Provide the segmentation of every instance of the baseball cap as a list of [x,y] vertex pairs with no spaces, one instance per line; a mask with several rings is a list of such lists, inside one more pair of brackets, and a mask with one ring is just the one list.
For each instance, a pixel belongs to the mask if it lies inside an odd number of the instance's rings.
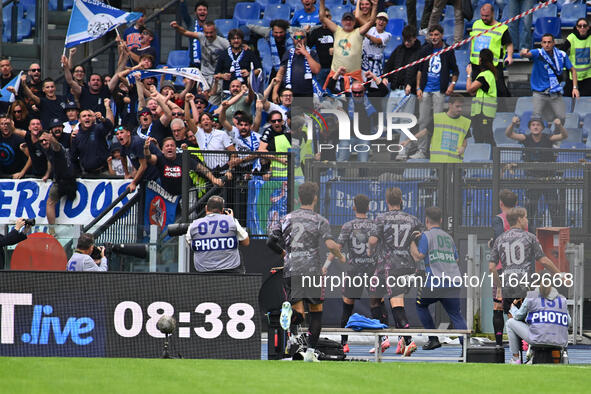
[[51,119],[50,123],[49,121],[48,129],[51,129],[58,126],[63,126],[63,122],[58,118],[53,118],[55,119]]
[[355,16],[354,15],[352,12],[345,12],[342,16],[341,20],[347,19],[351,19],[355,20]]
[[381,12],[377,14],[377,18],[383,18],[387,20],[389,20],[388,16],[386,12]]
[[68,101],[65,106],[65,110],[74,109],[80,110],[79,109],[79,108],[75,101]]
[[195,102],[200,101],[202,101],[207,104],[208,102],[207,98],[204,95],[198,94],[196,95],[195,96]]
[[138,110],[137,115],[139,117],[145,114],[150,114],[151,116],[151,112],[149,108],[145,107]]
[[169,87],[173,89],[174,91],[174,83],[173,85],[172,81],[166,80],[160,84],[160,91],[162,91],[165,87]]

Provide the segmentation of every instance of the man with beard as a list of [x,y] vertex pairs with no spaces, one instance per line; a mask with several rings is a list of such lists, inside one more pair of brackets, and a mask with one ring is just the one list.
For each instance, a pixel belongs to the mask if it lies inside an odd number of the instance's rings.
[[19,147],[25,142],[23,138],[25,134],[25,130],[15,130],[13,121],[6,115],[0,113],[0,176],[5,177],[10,177],[14,179],[19,179],[24,176],[26,171],[24,167],[27,162],[27,157]]
[[[189,15],[185,0],[181,0],[179,7],[183,20],[188,28],[193,27],[193,31],[189,33],[205,33],[207,29],[206,29],[208,13],[208,5],[205,1],[199,0],[196,4],[194,10],[194,22]],[[186,36],[194,38],[191,43],[191,67],[200,67],[203,72],[204,54],[205,50],[203,41],[194,35]],[[214,24],[213,34],[215,37],[215,26]],[[229,44],[222,48],[223,49],[227,48]]]
[[66,102],[65,109],[66,117],[67,121],[63,122],[64,130],[63,128],[64,133],[69,134],[73,132],[74,130],[78,128],[79,122],[79,116],[80,110],[77,104],[73,101]]
[[32,118],[29,124],[29,130],[24,137],[26,143],[21,145],[21,148],[29,158],[24,168],[26,173],[31,167],[31,174],[36,177],[41,177],[44,182],[50,177],[51,171],[51,167],[48,162],[47,158],[39,140],[42,130],[41,120],[37,118]]
[[109,156],[109,152],[106,139],[113,127],[113,125],[111,121],[101,116],[100,112],[94,113],[90,110],[86,109],[80,113],[80,123],[77,134],[72,140],[70,153],[73,160],[78,161],[84,173],[97,175],[101,174],[108,175],[107,157]]
[[[284,124],[284,121],[280,111],[271,111],[269,115],[269,120],[270,126],[263,131],[258,151],[263,152],[288,152],[291,147],[291,134]],[[270,172],[266,174],[265,178],[269,179],[271,176],[275,178],[282,178],[287,177],[288,169],[288,159],[286,155],[278,156],[273,155],[268,158],[271,160],[271,167]]]
[[223,90],[227,91],[232,80],[237,79],[244,83],[249,76],[251,71],[251,65],[257,77],[262,71],[262,67],[260,59],[255,53],[250,50],[243,48],[244,38],[244,33],[239,29],[232,29],[228,34],[228,38],[230,45],[226,52],[222,52],[218,61],[215,71],[216,74],[222,74],[223,82]]
[[251,24],[246,25],[248,28],[255,33],[261,36],[268,41],[271,52],[271,61],[272,67],[269,79],[272,79],[276,74],[281,64],[281,60],[287,51],[293,48],[293,43],[291,38],[288,33],[289,25],[288,21],[280,19],[275,19],[270,22],[269,27]]
[[[146,181],[158,179],[159,174],[156,168],[148,163],[144,149],[145,140],[136,135],[131,135],[130,127],[122,126],[116,129],[116,137],[121,146],[121,159],[126,180],[132,178],[132,182],[126,188],[131,192],[135,191],[137,187],[142,181]],[[133,166],[136,170],[135,176],[132,177],[127,166],[127,156],[131,161]],[[154,146],[148,145],[150,152],[156,154],[157,150]]]
[[46,208],[46,212],[47,220],[50,225],[54,225],[56,220],[55,208],[61,197],[66,196],[67,201],[73,201],[76,197],[77,188],[76,179],[76,169],[67,150],[56,139],[53,134],[47,131],[43,131],[40,138],[41,144],[45,152],[48,161],[53,169],[53,173],[54,181],[49,191]]
[[104,103],[104,99],[112,97],[107,86],[103,85],[103,81],[101,75],[96,73],[91,74],[87,86],[82,87],[73,79],[70,67],[69,60],[63,55],[61,61],[62,61],[65,80],[71,88],[71,90],[76,100],[80,103],[80,108],[85,110],[89,109],[93,112],[100,112],[104,117],[106,113]]
[[51,133],[58,143],[62,145],[66,150],[69,150],[71,145],[71,134],[67,133],[64,133],[64,128],[63,124],[59,119],[55,118],[49,123],[48,128]]
[[[213,127],[213,115],[206,112],[201,115],[200,120],[199,127],[195,136],[198,142],[199,147],[201,150],[210,151],[214,150],[223,151],[227,150],[234,151],[235,149],[229,136],[224,131],[215,129]],[[222,153],[218,154],[208,154],[204,156],[204,161],[209,169],[210,168],[217,177],[228,170],[229,164],[227,155]]]
[[[64,96],[56,95],[56,89],[55,82],[50,78],[45,79],[42,84],[42,89],[44,96],[40,97],[36,96],[29,88],[26,83],[26,78],[23,74],[21,83],[25,96],[27,97],[36,105],[39,110],[42,124],[45,129],[49,129],[49,124],[53,119],[58,118],[62,123],[67,119],[64,113],[65,105],[65,100]],[[16,94],[15,89],[11,87],[7,89]]]
[[239,80],[234,80],[230,82],[230,90],[231,98],[230,96],[226,102],[227,104],[224,110],[221,106],[213,112],[216,114],[223,110],[225,112],[225,118],[233,118],[235,112],[250,112],[250,107],[255,96],[254,92],[250,89],[248,84],[240,82]]
[[43,96],[42,87],[41,68],[39,64],[33,62],[29,67],[27,74],[27,78],[26,83],[32,92],[39,97]]
[[[144,143],[144,154],[148,164],[156,167],[158,171],[162,188],[172,195],[180,195],[182,192],[182,156],[178,155],[175,142],[172,137],[166,137],[162,143],[162,149],[159,153],[155,146],[156,154],[151,152],[151,146],[157,141],[152,138],[146,139]],[[190,156],[189,161],[189,168],[195,170],[201,175],[209,180],[213,185],[221,187],[225,183],[220,179],[215,177],[211,171],[199,160],[194,156]]]
[[[4,88],[17,74],[14,74],[10,59],[3,55],[0,59],[0,88]],[[0,102],[0,113],[6,113],[10,103],[6,102]]]
[[[162,114],[159,118],[155,119],[155,116],[149,108],[141,108],[138,112],[139,125],[136,131],[137,135],[142,138],[152,137],[157,139],[160,143],[166,137],[171,136],[171,132],[169,126],[172,116],[171,110],[166,103],[164,97],[157,92],[155,88],[151,86],[151,97],[157,102],[156,110],[159,106],[162,110]],[[149,103],[154,100],[148,100]]]

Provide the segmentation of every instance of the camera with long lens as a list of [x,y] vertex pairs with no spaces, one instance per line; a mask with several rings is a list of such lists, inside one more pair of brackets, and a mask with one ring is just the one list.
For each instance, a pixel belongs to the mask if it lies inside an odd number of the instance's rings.
[[[141,258],[146,258],[148,255],[148,245],[144,244],[136,243],[118,244],[108,243],[104,243],[103,245],[105,249],[105,255],[109,255],[113,253],[130,256]],[[100,259],[100,250],[95,246],[92,253],[98,250],[99,256]],[[91,256],[94,260],[93,254]]]

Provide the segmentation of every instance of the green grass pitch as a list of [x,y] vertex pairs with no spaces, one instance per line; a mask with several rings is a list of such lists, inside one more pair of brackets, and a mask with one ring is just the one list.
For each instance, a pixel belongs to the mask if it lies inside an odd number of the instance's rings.
[[396,392],[409,393],[506,393],[510,392],[527,393],[589,393],[591,389],[591,366],[555,365],[518,366],[514,365],[476,364],[403,363],[331,362],[314,363],[271,361],[124,359],[81,358],[0,358],[0,393],[25,393],[29,394],[46,393],[150,393],[155,392],[178,393],[208,393],[212,392],[235,393],[263,392],[268,394],[277,393],[300,393],[307,394],[311,392],[334,393]]

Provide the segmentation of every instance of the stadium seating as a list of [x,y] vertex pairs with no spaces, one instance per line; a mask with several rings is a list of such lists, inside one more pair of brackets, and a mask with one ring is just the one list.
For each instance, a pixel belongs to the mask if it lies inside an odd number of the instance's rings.
[[227,38],[229,31],[233,29],[238,27],[238,26],[237,22],[233,19],[215,19],[214,23],[218,32],[221,37]]
[[[25,38],[30,37],[32,28],[31,22],[27,19],[19,19],[17,23],[17,36],[16,40],[21,41]],[[9,22],[4,23],[3,34],[2,33],[3,42],[7,42],[11,40],[11,25],[12,27],[11,21],[7,21]]]
[[567,112],[564,127],[568,129],[571,128],[579,128],[580,124],[579,125],[580,121],[579,116],[577,113]]
[[[515,163],[522,162],[523,160],[521,151],[511,150],[500,150],[500,163]],[[524,148],[521,144],[513,142],[514,143],[508,143],[496,144],[500,148]]]
[[386,45],[384,52],[385,59],[388,59],[393,51],[400,45],[402,44],[402,40],[401,36],[395,35],[392,36],[392,37]]
[[351,12],[354,10],[348,5],[340,5],[334,7],[330,9],[332,14],[332,21],[340,25],[341,19],[342,19],[342,15],[346,12]]
[[556,17],[558,16],[557,9],[558,11],[556,4],[551,4],[538,10],[534,12],[532,16],[533,21],[533,25],[539,18],[552,17]]
[[556,17],[544,17],[539,19],[534,23],[533,42],[540,42],[544,34],[551,34],[555,37],[560,37],[561,31],[561,25],[560,18]]
[[275,19],[279,19],[290,20],[291,10],[288,4],[274,4],[266,7],[264,13],[264,20],[268,23]]
[[466,81],[467,77],[466,68],[469,62],[469,53],[464,50],[455,50],[456,61],[459,71],[459,75],[458,80],[456,84],[455,89],[460,91],[466,89]]
[[440,22],[440,24],[444,30],[443,38],[447,43],[450,38],[453,42],[454,32],[454,27],[455,23],[453,19],[445,19]]
[[467,144],[466,150],[464,154],[464,162],[480,162],[487,161],[491,159],[491,152],[492,152],[490,144],[480,143],[475,143],[471,144]]
[[[406,180],[426,180],[434,178],[434,172],[429,168],[405,168],[403,174],[403,178]],[[408,159],[407,163],[428,163],[430,159]]]
[[[57,11],[58,9],[58,0],[49,0],[48,7],[49,5],[48,9],[51,11]],[[63,9],[65,10],[72,9],[74,0],[63,0]]]
[[[285,0],[285,4],[290,6],[291,10],[293,11],[304,8],[301,2],[301,0]],[[328,6],[328,2],[327,1],[326,5],[328,8],[332,10],[332,8]]]
[[[3,23],[5,24],[9,22],[12,17],[12,11],[14,6],[12,3],[7,6],[3,7],[2,10]],[[23,19],[24,17],[24,8],[20,3],[17,7],[17,18],[19,19]]]
[[390,19],[387,24],[385,30],[386,31],[390,33],[394,36],[398,36],[402,34],[402,31],[405,25],[405,21],[401,19]]
[[588,114],[591,114],[591,97],[583,97],[576,99],[575,105],[573,111],[574,112],[578,114],[583,117]]
[[169,52],[167,62],[167,66],[172,68],[181,67],[188,67],[190,64],[190,56],[188,50],[175,50]]
[[589,138],[589,132],[591,129],[591,114],[582,114],[582,120],[583,138],[588,140],[589,141],[591,138]]
[[561,24],[563,26],[569,27],[573,27],[576,23],[579,18],[586,18],[586,5],[578,3],[570,3],[562,6],[560,14]]
[[244,25],[248,19],[249,20],[259,19],[261,11],[261,7],[258,3],[248,2],[238,2],[234,8],[233,19],[237,21],[239,25]]
[[565,105],[565,111],[568,113],[572,111],[572,105],[573,99],[570,97],[563,97],[563,101]]
[[441,22],[448,20],[454,21],[454,7],[451,5],[446,5],[443,12],[443,19]]
[[528,96],[524,97],[518,97],[515,109],[515,113],[518,117],[522,118],[521,117],[525,111],[530,110],[533,108],[533,100],[531,96]]
[[568,136],[564,141],[564,142],[577,143],[582,143],[583,137],[582,138],[583,130],[580,128],[567,128]]
[[506,128],[498,127],[497,128],[493,127],[493,133],[494,139],[497,145],[506,144],[512,144],[516,141],[506,136],[505,132]]
[[388,13],[389,20],[398,19],[403,19],[405,23],[408,23],[407,14],[407,10],[406,6],[390,6],[387,10],[387,15]]
[[280,4],[283,2],[280,0],[257,0],[257,2],[261,7],[264,11],[270,5],[275,5]]
[[266,75],[270,74],[272,68],[271,57],[271,51],[268,43],[266,39],[260,38],[257,42],[257,48],[262,60],[263,69]]

